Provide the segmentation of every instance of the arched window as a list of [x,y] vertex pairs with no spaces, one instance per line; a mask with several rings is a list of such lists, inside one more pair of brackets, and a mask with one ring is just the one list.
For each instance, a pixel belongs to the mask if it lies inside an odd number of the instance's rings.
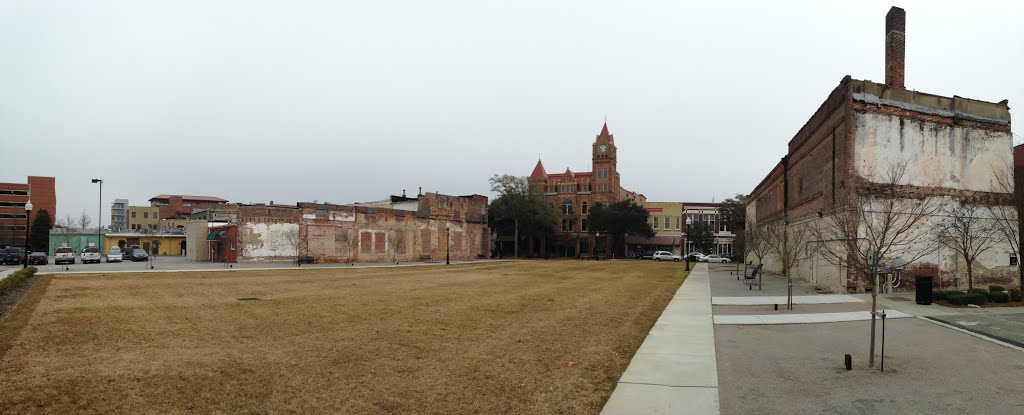
[[573,213],[572,201],[568,199],[565,199],[562,204],[563,212],[563,214],[568,215]]
[[586,202],[582,202],[581,205],[581,213],[585,215],[588,213],[588,203]]

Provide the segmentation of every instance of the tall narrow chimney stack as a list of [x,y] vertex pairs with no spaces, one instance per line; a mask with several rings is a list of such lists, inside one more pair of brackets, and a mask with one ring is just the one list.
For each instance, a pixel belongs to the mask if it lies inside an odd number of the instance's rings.
[[892,6],[886,16],[885,57],[885,83],[891,87],[905,88],[905,18],[906,14],[904,10],[898,7]]

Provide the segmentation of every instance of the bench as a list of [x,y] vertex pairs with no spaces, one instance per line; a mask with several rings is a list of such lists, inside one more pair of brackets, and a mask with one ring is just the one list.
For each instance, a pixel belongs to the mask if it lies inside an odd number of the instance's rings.
[[756,267],[752,267],[749,275],[744,274],[744,283],[748,285],[748,289],[752,291],[752,286],[756,284],[756,279],[761,270],[762,264],[760,264]]
[[307,256],[298,256],[296,260],[297,264],[315,264],[315,257],[306,255]]
[[430,255],[421,255],[420,257],[420,261],[425,262],[429,262],[432,258],[432,256]]
[[579,255],[579,259],[584,260],[589,260],[590,258],[590,257],[589,253],[582,253]]

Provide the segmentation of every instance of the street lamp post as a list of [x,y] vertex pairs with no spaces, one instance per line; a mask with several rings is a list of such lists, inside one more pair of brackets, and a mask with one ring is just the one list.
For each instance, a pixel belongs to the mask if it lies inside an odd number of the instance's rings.
[[[684,252],[685,268],[686,271],[690,271],[688,249],[686,249],[687,245],[686,237],[686,233],[684,231],[683,236],[683,247],[680,251]],[[685,223],[687,232],[691,222],[687,216]]]
[[30,226],[30,221],[31,211],[33,207],[30,200],[25,204],[26,216],[26,220],[25,241],[24,246],[23,265],[23,269],[28,267],[28,259],[30,255],[29,248]]
[[100,255],[103,255],[104,250],[103,246],[102,235],[101,237],[102,219],[103,214],[102,211],[102,189],[103,179],[94,179],[91,180],[92,183],[99,183],[99,197],[98,214],[97,218],[98,222],[97,229],[97,246],[100,251]]
[[450,265],[450,225],[446,225],[446,265]]

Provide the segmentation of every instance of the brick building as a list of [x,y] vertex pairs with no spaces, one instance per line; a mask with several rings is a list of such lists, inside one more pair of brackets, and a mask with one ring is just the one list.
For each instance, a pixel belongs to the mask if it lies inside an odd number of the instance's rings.
[[[311,256],[318,262],[336,263],[359,262],[405,262],[426,260],[443,261],[449,253],[452,260],[488,258],[490,249],[490,231],[487,225],[487,197],[478,195],[454,196],[427,193],[416,198],[398,197],[394,205],[379,204],[373,207],[368,206],[300,203],[295,206],[271,205],[223,205],[216,208],[221,212],[233,210],[234,221],[186,226],[188,256],[195,260],[233,260],[252,262],[269,261],[295,261],[297,256]],[[415,209],[409,209],[410,202],[415,203]]]
[[11,245],[19,247],[23,247],[25,243],[26,221],[26,213],[25,206],[28,201],[32,201],[33,209],[28,219],[30,222],[35,220],[39,212],[46,210],[54,224],[57,218],[55,188],[55,177],[28,176],[26,183],[0,183],[0,245]]
[[[590,208],[598,203],[610,204],[630,198],[641,205],[645,200],[644,196],[621,187],[621,175],[617,168],[617,146],[605,123],[592,145],[592,171],[574,172],[567,167],[563,173],[548,174],[540,159],[528,179],[529,192],[543,197],[556,212],[556,217],[561,219],[561,230],[569,235],[574,240],[570,241],[570,250],[565,253],[570,256],[591,252],[591,241],[595,241],[594,246],[606,247],[606,254],[611,255],[611,244],[609,240],[598,242],[588,228],[588,213]],[[531,239],[527,245],[527,252],[537,256],[550,248],[550,241],[541,240],[535,245]]]
[[[780,223],[790,226],[813,226],[827,216],[844,208],[845,202],[860,196],[868,196],[881,171],[895,163],[906,163],[910,178],[902,188],[901,197],[917,199],[942,198],[940,202],[996,205],[1011,205],[1011,194],[994,187],[993,176],[1009,174],[1012,143],[1009,107],[1006,100],[996,103],[954,96],[946,97],[905,89],[904,74],[905,11],[894,6],[886,15],[885,58],[885,84],[844,77],[819,108],[789,142],[787,153],[749,195],[747,209],[748,228]],[[845,266],[828,263],[810,249],[794,274],[833,291],[865,291],[871,283]],[[941,277],[936,286],[947,288],[951,285],[953,276],[965,270],[964,263],[934,237],[918,250],[938,250],[922,258],[914,265],[919,272]],[[975,284],[1008,282],[1017,271],[1009,265],[1009,254],[1015,249],[1003,242],[981,257],[975,265]],[[765,259],[765,268],[778,271],[777,257]],[[901,288],[912,288],[913,281],[905,277]],[[937,216],[921,226],[933,226],[938,220]],[[905,274],[916,275],[915,269],[907,269]],[[847,238],[860,237],[852,232]]]
[[217,197],[203,196],[177,195],[171,195],[163,194],[149,199],[151,206],[159,208],[159,217],[162,219],[188,219],[194,210],[207,208],[228,203],[228,201]]

